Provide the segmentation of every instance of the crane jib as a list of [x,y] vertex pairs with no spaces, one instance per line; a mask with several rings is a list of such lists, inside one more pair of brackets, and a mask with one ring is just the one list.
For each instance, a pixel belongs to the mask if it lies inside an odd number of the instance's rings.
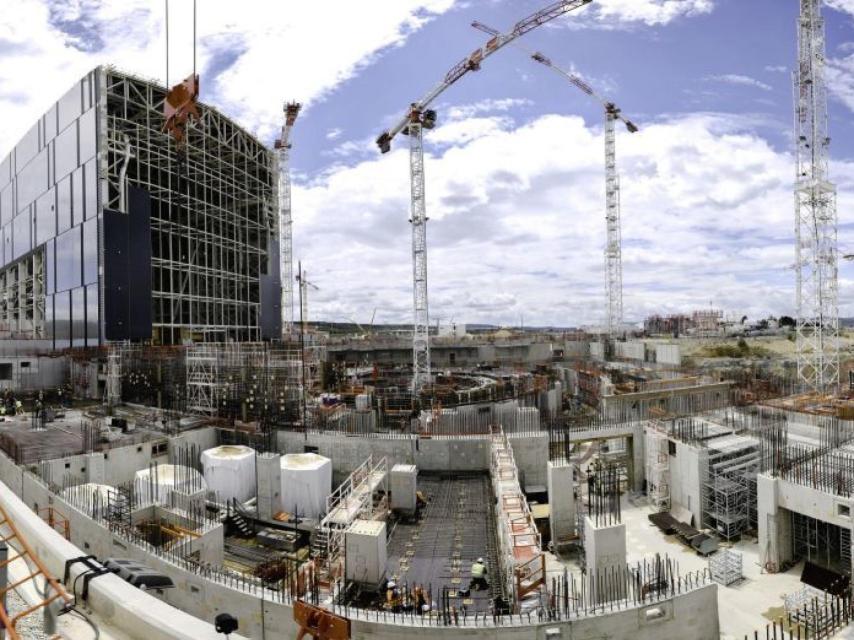
[[493,37],[482,47],[477,49],[450,69],[442,81],[420,100],[412,105],[405,115],[395,126],[384,132],[376,139],[382,153],[389,151],[391,141],[396,135],[405,129],[411,120],[412,114],[423,111],[427,106],[447,89],[470,71],[478,70],[485,59],[517,38],[542,25],[568,12],[590,4],[593,0],[562,0],[548,6],[516,23],[512,31],[507,34],[500,34]]

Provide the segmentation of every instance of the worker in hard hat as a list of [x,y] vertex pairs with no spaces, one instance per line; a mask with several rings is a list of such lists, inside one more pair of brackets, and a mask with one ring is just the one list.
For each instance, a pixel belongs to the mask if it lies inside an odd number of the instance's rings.
[[396,611],[401,607],[401,597],[399,588],[394,580],[389,580],[386,587],[386,606],[389,610]]
[[470,589],[475,590],[488,589],[488,583],[486,578],[487,572],[487,568],[482,557],[476,560],[472,565],[471,570],[471,577]]

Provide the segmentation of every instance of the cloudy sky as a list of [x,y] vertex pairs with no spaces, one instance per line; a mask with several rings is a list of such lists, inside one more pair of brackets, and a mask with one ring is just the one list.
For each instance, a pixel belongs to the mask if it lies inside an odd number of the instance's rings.
[[[793,313],[792,68],[795,59],[797,0],[598,0],[526,36],[524,45],[579,73],[641,126],[640,133],[618,132],[618,157],[622,189],[624,292],[627,319],[714,306],[736,316]],[[402,135],[391,153],[380,157],[372,140],[462,58],[482,43],[485,36],[468,25],[475,19],[504,30],[547,0],[390,0],[310,2],[306,0],[200,0],[198,14],[198,60],[204,101],[221,109],[270,144],[275,137],[285,99],[305,104],[295,131],[293,148],[295,253],[320,289],[311,293],[312,319],[368,322],[375,310],[377,323],[409,321],[412,305],[407,148]],[[574,325],[600,323],[604,315],[604,204],[602,107],[517,49],[506,48],[443,95],[438,104],[439,126],[425,136],[429,229],[430,310],[433,321]],[[106,63],[163,82],[165,74],[164,0],[12,0],[0,15],[0,151],[4,155],[44,110],[91,67]],[[833,180],[839,185],[840,251],[854,252],[854,0],[826,0]],[[171,82],[192,71],[191,1],[170,0]],[[840,272],[841,315],[854,315],[854,266],[844,263]]]

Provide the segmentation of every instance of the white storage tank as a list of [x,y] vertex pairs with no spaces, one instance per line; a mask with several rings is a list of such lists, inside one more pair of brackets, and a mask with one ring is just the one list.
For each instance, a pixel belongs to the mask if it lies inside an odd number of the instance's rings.
[[326,500],[332,489],[332,464],[330,459],[313,453],[303,453],[301,454],[286,454],[281,457],[281,486],[282,506],[284,511],[301,516],[318,519],[326,512]]
[[210,491],[215,492],[217,501],[224,502],[234,499],[241,503],[245,502],[255,496],[256,490],[255,449],[241,445],[224,445],[205,450],[201,455],[204,478]]
[[61,492],[61,497],[66,501],[79,509],[94,519],[99,519],[107,516],[110,504],[118,500],[117,490],[113,486],[97,483],[84,483],[68,487]]
[[202,474],[195,469],[182,465],[162,464],[153,466],[136,472],[134,479],[134,488],[137,504],[155,503],[170,504],[173,491],[187,495],[192,495],[207,491],[207,485]]

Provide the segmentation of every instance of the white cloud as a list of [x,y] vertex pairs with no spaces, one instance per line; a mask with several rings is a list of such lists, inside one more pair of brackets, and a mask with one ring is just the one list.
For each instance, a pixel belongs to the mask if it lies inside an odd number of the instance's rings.
[[766,83],[760,81],[754,78],[748,76],[737,74],[722,74],[718,75],[707,76],[707,80],[735,85],[748,86],[758,88],[764,91],[771,91],[772,87]]
[[448,120],[459,120],[469,118],[480,115],[494,113],[503,113],[523,107],[531,106],[533,103],[530,99],[512,98],[504,99],[487,99],[473,103],[460,105],[450,106],[446,109],[440,109]]
[[839,11],[847,12],[854,15],[854,0],[825,0],[826,4],[830,7]]
[[656,26],[665,25],[679,18],[696,16],[711,13],[715,5],[714,0],[598,0],[591,8],[597,21],[606,28],[619,28],[627,25],[638,24],[649,26]]
[[[401,46],[407,37],[436,16],[453,8],[454,0],[372,0],[370,10],[358,3],[336,1],[332,18],[328,4],[307,2],[265,2],[263,8],[249,6],[237,11],[231,0],[206,0],[198,6],[198,54],[203,96],[215,95],[217,106],[266,138],[272,136],[279,126],[282,100],[296,99],[310,106],[356,74],[389,47]],[[63,91],[97,64],[109,63],[139,75],[163,80],[165,73],[165,48],[162,4],[144,0],[16,0],[13,7],[0,12],[0,110],[5,120],[0,132],[0,149],[8,149]],[[172,2],[170,20],[170,79],[173,83],[192,71],[192,5],[188,2]]]
[[781,65],[777,66],[769,65],[765,67],[765,71],[772,73],[785,73],[788,71],[788,67]]
[[335,140],[339,138],[343,132],[343,130],[339,128],[334,128],[329,130],[328,130],[325,136],[326,140]]
[[828,59],[825,69],[827,85],[831,94],[854,112],[854,54],[843,58],[832,58]]
[[[601,322],[603,308],[604,190],[601,129],[597,123],[588,127],[580,118],[546,115],[521,126],[484,127],[480,135],[445,146],[429,145],[426,161],[431,315],[466,322],[516,323],[523,312],[527,324],[576,324]],[[794,295],[793,273],[784,269],[793,259],[792,158],[776,151],[754,132],[757,119],[730,114],[700,113],[641,124],[641,133],[618,135],[618,161],[621,173],[626,315],[637,320],[652,312],[688,310],[713,304],[754,317],[791,312]],[[408,322],[411,314],[411,276],[408,155],[404,144],[390,153],[337,169],[312,183],[297,185],[294,195],[296,250],[323,289],[314,296],[312,314],[319,318],[368,317],[375,306],[384,322]],[[854,207],[854,184],[840,184],[840,211]],[[835,164],[833,176],[854,175],[852,164]],[[454,122],[453,127],[483,127],[482,117]],[[840,246],[854,245],[854,232],[840,228]],[[843,314],[851,308],[851,300],[843,299]],[[443,135],[441,126],[426,136]]]

